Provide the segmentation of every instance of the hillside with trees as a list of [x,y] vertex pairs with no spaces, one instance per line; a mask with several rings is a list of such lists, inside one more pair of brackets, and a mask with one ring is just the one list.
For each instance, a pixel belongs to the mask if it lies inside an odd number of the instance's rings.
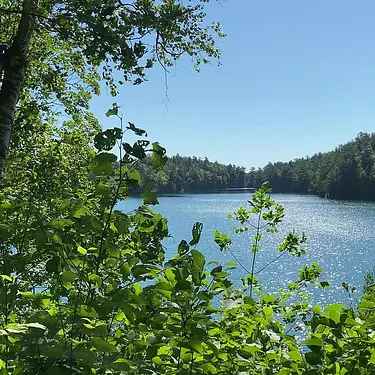
[[316,154],[310,157],[301,158],[286,162],[268,163],[264,168],[256,170],[252,169],[247,175],[247,186],[259,188],[263,181],[269,181],[274,192],[281,193],[317,194],[323,197],[334,199],[375,200],[375,134],[360,133],[354,140],[339,146],[331,152]]
[[245,168],[233,165],[226,165],[210,161],[206,158],[202,159],[195,157],[185,157],[177,155],[168,159],[162,171],[155,171],[152,165],[151,158],[145,158],[138,166],[138,170],[140,171],[144,185],[149,185],[151,189],[163,193],[203,192],[213,192],[228,188],[243,188],[246,184],[246,177]]
[[143,186],[147,185],[153,190],[161,193],[218,192],[223,189],[234,188],[259,188],[265,181],[269,182],[274,193],[314,194],[332,199],[375,200],[375,134],[360,133],[354,140],[339,146],[335,150],[325,153],[318,153],[310,157],[300,158],[287,162],[268,163],[265,167],[256,169],[252,168],[247,173],[244,167],[236,166],[231,164],[226,165],[195,157],[185,157],[178,155],[170,157],[161,171],[155,171],[152,167],[151,158],[142,159],[138,167],[143,180]]

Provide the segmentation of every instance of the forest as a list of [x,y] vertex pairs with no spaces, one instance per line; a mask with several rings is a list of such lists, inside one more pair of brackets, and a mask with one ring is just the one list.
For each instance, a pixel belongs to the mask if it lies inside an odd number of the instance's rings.
[[[144,189],[140,206],[128,213],[119,210],[119,203],[127,200],[133,191],[142,185],[142,159],[157,175],[167,163],[167,149],[122,115],[118,87],[125,84],[141,85],[148,77],[148,71],[158,66],[167,69],[185,55],[195,68],[220,58],[217,39],[225,36],[219,23],[207,21],[207,1],[176,1],[60,0],[1,0],[0,5],[0,36],[2,41],[0,59],[0,375],[201,375],[205,374],[268,375],[356,375],[375,374],[375,291],[371,280],[355,305],[312,306],[308,288],[326,289],[330,284],[321,278],[322,268],[314,262],[304,264],[284,287],[272,294],[264,292],[255,273],[259,252],[265,251],[263,239],[276,234],[284,218],[284,208],[271,198],[271,189],[265,183],[230,217],[236,225],[232,233],[212,232],[212,240],[219,252],[230,253],[236,236],[247,235],[247,254],[252,263],[249,270],[234,262],[207,262],[201,242],[203,223],[193,223],[188,239],[177,240],[172,257],[166,252],[164,240],[170,237],[167,220],[152,207],[158,203],[156,193],[149,188]],[[198,187],[225,186],[242,185],[245,177],[243,168],[224,166],[204,160],[176,158],[184,173],[188,174],[188,164],[199,165],[198,175],[169,188],[180,190],[195,182]],[[306,235],[293,228],[272,251],[276,260],[282,255],[290,261],[305,254]],[[114,127],[104,129],[90,110],[90,100],[107,92],[113,96],[113,104],[104,114],[112,120]],[[347,166],[365,168],[355,172],[371,177],[370,136],[361,136],[360,159]],[[344,169],[357,144],[352,143],[333,152],[334,162]],[[230,276],[236,267],[242,271],[241,285],[235,284]],[[354,289],[344,285],[349,297]],[[173,163],[168,167],[171,174],[177,167]],[[218,171],[221,179],[212,176]],[[128,143],[134,136],[138,141]]]
[[298,158],[288,162],[282,162],[268,163],[265,167],[256,169],[252,168],[247,173],[244,167],[232,165],[226,165],[195,157],[183,157],[178,155],[170,157],[161,171],[153,171],[150,158],[146,158],[140,161],[138,169],[143,179],[143,186],[148,186],[159,193],[208,192],[218,192],[222,189],[235,188],[260,188],[263,182],[268,181],[274,193],[315,194],[326,198],[342,200],[375,200],[375,134],[360,133],[355,139],[343,145],[338,146],[335,150],[325,153],[318,153],[310,157]]
[[354,140],[339,146],[335,150],[325,153],[318,153],[310,157],[300,158],[287,162],[268,163],[264,168],[258,169],[252,168],[246,178],[248,187],[259,187],[263,181],[269,181],[274,192],[283,193],[314,194],[332,199],[349,200],[375,200],[375,134],[360,133]]
[[168,158],[164,167],[161,171],[156,171],[152,168],[151,159],[147,158],[143,159],[138,165],[138,169],[141,174],[144,186],[149,185],[151,189],[161,193],[176,193],[191,192],[195,193],[202,192],[215,192],[228,188],[242,188],[246,186],[246,177],[245,168],[232,165],[219,164],[218,162],[212,162],[207,159],[200,159],[196,157],[184,157],[177,155]]

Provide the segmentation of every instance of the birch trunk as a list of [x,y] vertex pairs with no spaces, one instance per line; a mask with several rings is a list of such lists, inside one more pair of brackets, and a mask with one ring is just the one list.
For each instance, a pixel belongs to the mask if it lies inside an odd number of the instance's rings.
[[19,23],[17,32],[11,45],[7,51],[5,61],[3,65],[3,78],[0,93],[0,175],[3,173],[7,154],[9,147],[11,137],[11,133],[15,114],[15,109],[20,97],[21,89],[25,76],[29,46],[34,28],[35,16],[37,9],[37,0],[24,0],[22,15]]

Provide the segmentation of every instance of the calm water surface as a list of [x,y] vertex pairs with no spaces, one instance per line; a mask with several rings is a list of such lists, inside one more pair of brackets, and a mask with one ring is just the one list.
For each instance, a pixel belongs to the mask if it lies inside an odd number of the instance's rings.
[[[330,282],[330,289],[316,289],[312,291],[314,303],[326,304],[336,302],[347,303],[347,297],[340,284],[344,281],[361,289],[364,273],[375,266],[375,203],[361,202],[336,202],[310,196],[276,194],[272,197],[285,207],[285,216],[278,235],[266,234],[261,242],[256,269],[260,269],[278,255],[277,247],[288,230],[298,233],[304,231],[307,237],[307,254],[299,258],[291,257],[287,253],[261,273],[259,277],[266,291],[274,291],[297,279],[297,271],[302,265],[316,262],[325,270],[321,278]],[[227,219],[227,215],[233,212],[250,198],[249,194],[241,193],[237,194],[210,194],[186,195],[159,198],[160,204],[154,208],[168,219],[170,232],[173,237],[165,242],[169,254],[174,254],[181,239],[191,240],[191,228],[195,222],[200,221],[204,226],[202,237],[198,249],[204,253],[208,260],[216,260],[223,262],[234,260],[230,253],[223,254],[213,242],[212,231],[216,229],[231,236],[233,240],[231,250],[247,269],[251,269],[251,257],[250,250],[251,233],[234,235],[233,228],[236,222]],[[141,199],[131,199],[120,206],[126,212],[130,211],[140,203]],[[238,282],[245,273],[240,267],[233,272],[233,280]]]

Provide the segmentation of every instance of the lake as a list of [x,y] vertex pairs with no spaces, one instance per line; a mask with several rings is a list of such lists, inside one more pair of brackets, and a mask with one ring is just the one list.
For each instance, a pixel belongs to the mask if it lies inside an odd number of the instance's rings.
[[[313,303],[326,304],[336,302],[348,303],[348,298],[341,285],[345,282],[357,287],[356,298],[360,297],[364,273],[375,266],[375,202],[332,201],[313,196],[274,194],[272,198],[285,207],[285,217],[278,234],[265,234],[260,244],[260,251],[257,257],[257,270],[279,255],[277,247],[286,233],[293,230],[297,233],[304,231],[307,237],[306,254],[300,258],[292,257],[287,253],[260,274],[259,279],[264,286],[264,291],[274,291],[297,279],[297,272],[302,265],[317,262],[323,269],[322,279],[330,282],[329,289],[316,289],[312,291]],[[215,229],[228,234],[234,240],[230,249],[247,269],[251,269],[251,232],[236,235],[233,231],[236,221],[227,219],[228,214],[232,213],[250,198],[250,194],[238,193],[234,194],[208,194],[186,195],[159,198],[160,204],[153,209],[168,219],[170,233],[173,237],[165,241],[168,255],[174,254],[181,239],[191,240],[191,229],[194,223],[198,221],[204,224],[201,241],[197,248],[206,255],[208,260],[217,260],[222,263],[234,260],[230,253],[222,253],[214,242],[212,233]],[[142,199],[132,198],[120,204],[120,208],[128,213],[140,203]],[[233,273],[232,278],[237,284],[246,271],[238,267]]]

